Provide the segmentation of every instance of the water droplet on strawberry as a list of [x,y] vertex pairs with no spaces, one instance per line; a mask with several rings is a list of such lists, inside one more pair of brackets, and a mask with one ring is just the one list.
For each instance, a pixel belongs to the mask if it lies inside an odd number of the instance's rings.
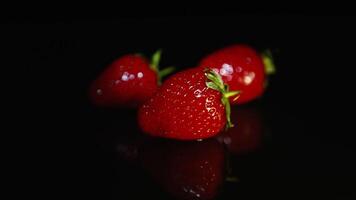
[[124,81],[128,81],[128,79],[129,79],[127,75],[123,74],[125,75],[122,75],[121,80]]
[[250,73],[245,73],[245,75],[243,79],[243,81],[245,85],[249,85],[253,80],[255,76],[255,73],[253,72],[248,72]]
[[194,93],[195,97],[200,98],[201,96],[201,90],[198,89],[194,91]]
[[219,71],[220,75],[225,76],[231,75],[233,72],[234,71],[232,65],[225,63],[221,66],[221,69]]

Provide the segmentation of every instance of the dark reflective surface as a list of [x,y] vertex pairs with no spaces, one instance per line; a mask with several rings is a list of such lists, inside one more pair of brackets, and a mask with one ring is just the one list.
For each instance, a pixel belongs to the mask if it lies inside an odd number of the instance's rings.
[[[350,154],[339,146],[330,149],[324,139],[310,136],[306,141],[305,130],[299,121],[274,108],[272,113],[260,100],[251,104],[233,108],[233,120],[237,126],[208,140],[185,142],[148,137],[142,133],[134,122],[136,116],[134,111],[101,111],[92,116],[100,116],[104,113],[109,114],[100,120],[97,125],[100,131],[96,132],[97,140],[100,146],[97,150],[104,158],[105,162],[95,163],[104,171],[112,171],[104,176],[106,195],[118,198],[138,198],[143,192],[148,198],[169,199],[228,199],[232,197],[248,199],[256,199],[268,197],[283,198],[302,198],[306,195],[316,198],[341,195],[348,197],[353,194],[352,183],[353,177],[351,160],[346,159]],[[101,128],[106,126],[106,131]]]
[[261,111],[256,108],[252,107],[235,106],[232,110],[231,120],[234,122],[235,126],[217,136],[218,142],[225,144],[228,150],[231,154],[238,155],[247,154],[254,151],[258,150],[262,145],[264,136],[267,134],[267,129],[265,126],[263,117]]
[[211,139],[200,142],[186,142],[160,141],[153,141],[146,144],[140,149],[140,161],[143,168],[150,176],[157,183],[168,193],[173,197],[179,199],[212,199],[216,197],[224,179],[224,163],[225,163],[223,146],[219,144],[216,140]]
[[[150,137],[146,136],[140,131],[130,133],[118,139],[116,149],[118,155],[118,159],[134,166],[146,174],[148,178],[160,188],[168,195],[176,199],[213,199],[218,197],[223,190],[223,185],[230,184],[235,184],[240,181],[235,168],[232,165],[232,160],[239,159],[239,155],[246,155],[261,150],[262,141],[267,133],[263,123],[262,114],[256,107],[242,107],[231,110],[233,114],[232,119],[236,125],[228,131],[219,134],[215,137],[200,141],[179,141]],[[118,166],[119,171],[121,166]]]
[[[356,45],[355,18],[341,17],[290,15],[255,16],[247,15],[232,16],[170,17],[121,19],[113,20],[82,20],[44,24],[38,23],[4,25],[2,46],[14,55],[5,66],[25,66],[25,79],[11,76],[10,84],[20,83],[23,88],[14,92],[21,94],[19,99],[25,110],[25,125],[16,123],[15,127],[21,127],[26,138],[33,138],[38,145],[25,141],[32,146],[40,147],[38,153],[31,154],[29,162],[21,165],[21,171],[33,163],[33,155],[41,155],[39,169],[47,179],[43,183],[55,192],[38,187],[34,190],[43,193],[51,191],[46,200],[64,193],[64,199],[74,197],[78,199],[170,199],[196,197],[197,191],[203,197],[208,198],[213,196],[217,199],[320,199],[328,198],[339,199],[354,199],[356,174],[355,157],[354,94],[354,50]],[[228,132],[208,141],[183,144],[169,141],[153,140],[144,137],[137,125],[135,111],[121,110],[99,110],[88,103],[86,92],[90,83],[104,67],[122,54],[139,52],[149,55],[159,48],[163,48],[162,66],[176,66],[178,71],[197,64],[202,57],[214,50],[235,43],[247,43],[260,50],[271,48],[277,67],[277,74],[271,78],[266,92],[261,99],[233,110],[236,126]],[[192,149],[197,163],[206,160],[213,163],[221,157],[205,157],[202,149],[207,147],[218,155],[222,146],[224,150],[224,175],[214,185],[209,193],[202,192],[200,178],[186,179],[186,174],[198,175],[194,161],[190,168],[175,168],[180,166],[173,157],[181,154],[181,161],[189,160],[191,155],[184,149]],[[211,170],[220,175],[220,163]],[[38,173],[30,170],[34,177],[30,181],[38,180]],[[177,177],[167,169],[180,172],[181,177]],[[28,130],[38,125],[33,132]],[[34,117],[38,112],[41,119]],[[49,149],[54,149],[54,155]],[[205,177],[210,177],[211,171]]]

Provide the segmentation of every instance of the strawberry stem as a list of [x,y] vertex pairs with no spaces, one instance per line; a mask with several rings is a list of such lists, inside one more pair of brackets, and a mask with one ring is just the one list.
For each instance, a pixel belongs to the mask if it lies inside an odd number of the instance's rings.
[[162,83],[162,78],[170,74],[174,71],[175,71],[175,67],[171,66],[163,69],[160,71],[159,68],[159,64],[161,57],[162,51],[163,50],[159,49],[152,55],[151,59],[150,68],[156,73],[158,78],[157,81],[158,85],[161,85]]
[[159,67],[159,63],[161,58],[162,51],[163,50],[159,49],[152,55],[151,60],[151,61],[150,65],[152,70],[157,71],[158,71]]
[[226,98],[229,98],[237,95],[240,94],[240,91],[230,91],[224,94]]
[[276,73],[275,65],[273,59],[271,51],[268,49],[266,50],[261,54],[263,63],[264,63],[265,72],[267,75],[271,75]]
[[[272,75],[276,73],[275,65],[273,59],[271,51],[268,49],[261,54],[263,63],[264,63],[265,74],[268,75]],[[267,88],[269,84],[269,82],[268,77],[267,77],[264,82],[264,88]]]
[[158,75],[160,79],[161,79],[166,76],[170,74],[174,71],[175,71],[175,67],[174,66],[171,66],[167,67],[158,72]]
[[221,101],[222,103],[225,107],[225,111],[227,123],[226,124],[226,129],[233,127],[234,125],[232,124],[230,116],[231,116],[231,108],[229,100],[229,96],[230,97],[240,94],[240,91],[229,91],[229,89],[228,85],[224,83],[220,75],[213,70],[207,68],[206,70],[205,68],[205,75],[209,81],[205,82],[207,87],[220,92],[222,94]]

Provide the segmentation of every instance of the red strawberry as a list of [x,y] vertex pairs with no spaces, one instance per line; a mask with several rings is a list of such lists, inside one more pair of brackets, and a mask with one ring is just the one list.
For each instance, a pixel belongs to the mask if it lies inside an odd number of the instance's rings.
[[218,194],[220,187],[224,181],[225,161],[224,147],[215,140],[206,140],[202,142],[185,142],[153,140],[152,142],[144,145],[140,150],[139,156],[143,167],[154,180],[167,192],[176,199],[212,199]]
[[256,150],[261,147],[264,128],[263,125],[263,120],[260,113],[256,109],[250,108],[243,108],[239,107],[233,109],[233,113],[231,118],[237,125],[231,128],[217,137],[218,140],[226,145],[228,149],[232,154],[239,155],[255,151]]
[[154,94],[156,91],[160,82],[161,77],[172,71],[172,68],[167,68],[158,73],[158,65],[161,51],[157,51],[153,56],[151,66],[145,58],[137,54],[132,54],[123,56],[114,61],[111,65],[106,68],[104,72],[92,83],[89,93],[91,101],[97,106],[110,107],[122,107],[126,106],[131,107],[136,107],[141,104]]
[[191,140],[207,138],[214,136],[223,129],[226,124],[228,128],[232,126],[230,119],[230,106],[228,97],[238,94],[238,92],[229,92],[227,86],[223,84],[221,78],[218,74],[211,70],[206,71],[199,68],[193,68],[176,74],[164,82],[158,92],[140,108],[138,116],[139,124],[143,131],[153,136],[169,138],[181,140]]
[[239,104],[248,102],[262,95],[264,91],[266,82],[266,73],[270,74],[274,72],[274,69],[270,54],[265,53],[262,57],[251,47],[244,45],[236,45],[224,48],[212,53],[201,60],[200,67],[204,68],[208,67],[219,73],[222,77],[224,83],[228,84],[231,90],[237,90],[242,91],[237,101],[230,97],[230,102],[233,104]]

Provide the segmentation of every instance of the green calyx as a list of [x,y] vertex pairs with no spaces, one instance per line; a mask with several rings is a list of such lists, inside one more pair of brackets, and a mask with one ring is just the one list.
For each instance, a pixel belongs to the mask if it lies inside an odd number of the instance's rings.
[[162,78],[172,73],[175,69],[176,68],[172,66],[168,67],[167,67],[161,70],[159,70],[159,64],[161,57],[162,51],[163,50],[159,49],[152,55],[151,60],[150,66],[151,70],[152,70],[157,74],[158,78],[157,83],[158,81],[158,85],[161,85],[162,81]]
[[265,72],[267,75],[271,75],[276,73],[275,65],[273,59],[271,51],[268,49],[266,50],[261,54],[263,63],[264,63]]
[[237,95],[240,94],[240,91],[229,91],[229,88],[227,84],[224,84],[224,83],[220,75],[213,70],[209,69],[205,69],[205,75],[209,81],[206,82],[206,86],[211,89],[219,91],[222,95],[221,101],[222,103],[225,107],[226,119],[227,121],[226,128],[230,128],[234,126],[231,121],[230,114],[231,116],[231,106],[229,100],[229,98]]
[[[272,55],[271,51],[268,49],[261,54],[261,55],[264,66],[265,74],[268,75],[272,75],[276,73],[276,70]],[[264,84],[264,88],[267,88],[269,84],[269,81],[268,76],[265,80]]]

